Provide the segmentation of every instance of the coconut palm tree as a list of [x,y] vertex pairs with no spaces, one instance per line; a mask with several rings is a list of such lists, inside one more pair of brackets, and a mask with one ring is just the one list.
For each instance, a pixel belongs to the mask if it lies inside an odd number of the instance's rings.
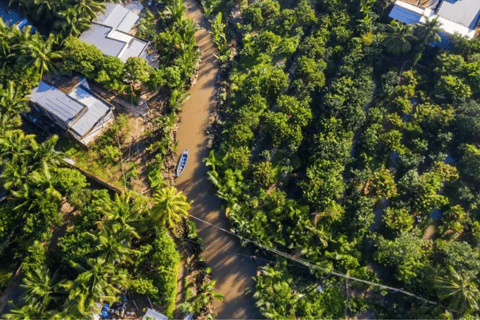
[[23,131],[19,130],[15,130],[11,131],[7,131],[4,135],[0,137],[0,152],[2,155],[1,161],[5,162],[8,159],[14,158],[13,161],[20,158],[26,157],[30,157],[32,153],[31,146],[36,144],[35,137],[34,135],[25,135]]
[[0,84],[0,106],[3,113],[7,112],[12,115],[21,113],[29,110],[27,104],[28,98],[26,97],[22,87],[18,87],[13,81],[9,81],[5,87]]
[[20,51],[21,55],[18,62],[25,68],[34,67],[41,79],[44,72],[50,72],[59,73],[53,61],[62,57],[61,51],[53,51],[52,48],[55,42],[55,35],[51,34],[46,40],[43,40],[42,36],[36,33],[30,42],[24,42],[17,45]]
[[441,24],[436,18],[431,20],[427,17],[425,17],[425,23],[416,25],[415,30],[414,30],[418,40],[420,41],[418,48],[418,52],[415,57],[414,64],[416,64],[420,60],[425,49],[428,43],[437,42],[441,41],[440,33],[442,32]]
[[151,219],[156,223],[158,223],[162,226],[167,226],[174,229],[175,222],[179,222],[182,217],[188,216],[188,211],[190,208],[190,204],[187,200],[186,196],[184,196],[182,192],[178,192],[176,188],[172,187],[168,187],[160,190],[155,193],[153,197],[154,205],[151,210]]
[[50,318],[55,311],[49,309],[50,303],[57,301],[61,294],[63,294],[61,287],[62,282],[58,270],[51,275],[49,270],[44,264],[41,267],[24,273],[23,283],[21,286],[25,291],[22,300],[26,305],[21,308],[15,306],[11,313],[5,317],[9,319],[33,319]]
[[475,311],[479,309],[478,302],[480,298],[480,290],[474,276],[468,274],[458,273],[453,267],[449,266],[445,276],[440,276],[435,279],[435,286],[438,295],[441,300],[447,300],[451,308],[463,314],[470,311]]
[[11,48],[10,41],[12,34],[12,29],[4,22],[2,17],[0,17],[0,53],[4,56],[8,56],[10,53]]
[[121,291],[116,286],[126,287],[127,283],[126,274],[116,274],[113,264],[106,262],[104,258],[90,259],[86,267],[76,262],[71,262],[71,266],[79,273],[75,280],[69,281],[61,286],[69,293],[67,304],[68,313],[73,317],[85,317],[90,316],[92,311],[97,311],[94,304],[99,301],[104,300],[111,302],[115,300],[115,296]]
[[410,51],[412,47],[411,42],[415,40],[412,27],[397,21],[393,20],[387,27],[385,35],[384,44],[388,52],[394,54],[404,54]]
[[16,115],[14,116],[4,113],[0,113],[0,140],[4,137],[9,133],[13,131],[15,131],[21,126],[22,122],[20,116]]
[[65,8],[66,4],[66,0],[10,0],[10,6],[18,6],[28,18],[36,23],[50,23],[55,17],[58,12]]
[[24,273],[24,282],[21,286],[25,291],[25,295],[23,299],[27,304],[41,310],[46,310],[51,302],[57,300],[56,295],[62,294],[61,285],[60,275],[57,269],[51,276],[49,269],[44,265],[41,267]]
[[115,234],[121,230],[130,230],[133,232],[133,236],[138,237],[138,236],[135,230],[143,230],[145,226],[145,222],[141,214],[146,211],[146,203],[138,199],[134,201],[130,192],[124,192],[120,195],[116,195],[114,201],[106,201],[97,208],[104,216],[103,220],[100,222],[107,226],[111,227]]
[[425,22],[421,24],[416,25],[415,30],[417,37],[421,43],[425,45],[429,43],[434,42],[441,41],[441,38],[439,34],[443,31],[441,27],[441,23],[435,18],[431,20],[427,17],[425,17]]
[[59,21],[56,27],[62,30],[64,35],[69,35],[78,36],[84,30],[88,29],[90,26],[90,20],[86,17],[79,16],[76,6],[75,7],[71,7],[59,13],[65,20],[63,21]]
[[59,140],[59,136],[53,135],[52,137],[40,144],[36,144],[32,145],[34,161],[39,163],[43,167],[52,167],[58,165],[63,157],[63,153],[55,150],[55,146]]
[[88,0],[79,0],[75,6],[74,8],[75,8],[77,12],[80,17],[84,17],[90,20],[92,20],[96,17],[98,12],[104,13],[105,12],[106,4],[104,1]]
[[99,233],[95,234],[89,233],[88,234],[96,243],[96,250],[107,263],[115,264],[125,262],[131,262],[136,250],[131,249],[129,248],[132,237],[141,238],[136,233],[132,234],[132,230],[123,230],[116,232],[109,227],[104,226]]
[[6,319],[17,320],[31,320],[44,319],[48,319],[52,316],[52,312],[40,312],[42,311],[36,309],[35,307],[30,305],[26,305],[22,307],[21,308],[12,303],[12,305],[11,303],[12,308],[9,314],[4,315],[5,320]]
[[29,173],[29,169],[26,163],[23,162],[19,163],[14,163],[8,162],[2,165],[2,172],[0,176],[3,186],[7,190],[14,190],[13,196],[20,198],[26,198],[30,192],[30,186],[27,182],[27,177]]
[[170,13],[172,18],[174,22],[178,22],[184,19],[184,16],[186,12],[186,7],[183,2],[183,0],[172,0],[171,4],[167,6],[165,12]]

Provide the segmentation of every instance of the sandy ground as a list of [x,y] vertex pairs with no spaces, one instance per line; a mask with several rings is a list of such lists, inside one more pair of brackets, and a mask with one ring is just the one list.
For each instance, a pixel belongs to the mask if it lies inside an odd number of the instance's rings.
[[[181,115],[181,121],[177,138],[179,145],[177,153],[178,158],[185,149],[189,149],[189,157],[187,166],[182,176],[176,180],[177,187],[186,194],[189,199],[194,201],[191,214],[219,227],[230,229],[229,221],[221,208],[222,203],[215,195],[215,188],[207,179],[207,168],[202,161],[208,154],[206,130],[210,112],[214,105],[214,88],[219,70],[218,64],[214,55],[216,51],[210,33],[205,30],[197,31],[197,45],[201,48],[202,54],[197,83],[190,91],[190,98],[183,107]],[[249,259],[253,252],[248,248],[242,248],[238,239],[219,230],[196,221],[199,234],[203,239],[206,249],[203,254],[212,270],[212,275],[217,281],[216,289],[226,296],[224,302],[215,302],[215,310],[218,314],[218,319],[262,318],[255,304],[254,299],[244,294],[246,288],[254,286],[252,278],[256,271],[256,263]],[[206,29],[207,25],[200,7],[195,0],[184,0],[189,9],[187,15],[193,19],[202,27]]]

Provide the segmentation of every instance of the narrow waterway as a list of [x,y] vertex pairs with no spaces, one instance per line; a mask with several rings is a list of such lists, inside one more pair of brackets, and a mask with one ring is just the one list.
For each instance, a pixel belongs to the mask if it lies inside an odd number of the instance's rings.
[[[187,166],[182,176],[176,180],[177,188],[185,193],[189,200],[194,200],[190,213],[221,228],[230,229],[229,221],[221,208],[222,203],[215,195],[214,186],[208,181],[207,174],[208,169],[202,161],[208,154],[206,130],[208,124],[210,112],[214,105],[214,90],[219,71],[218,65],[215,56],[216,50],[211,36],[207,30],[207,24],[199,4],[194,0],[185,0],[188,10],[188,16],[204,29],[196,33],[197,44],[202,52],[201,61],[197,83],[190,91],[190,99],[184,104],[181,115],[181,121],[177,138],[179,144],[178,157],[185,149],[189,149],[189,157]],[[218,319],[262,318],[255,305],[253,298],[244,294],[246,288],[254,286],[252,278],[256,271],[256,263],[249,258],[252,254],[251,250],[242,247],[238,239],[221,231],[194,220],[197,225],[198,233],[203,239],[206,250],[202,253],[212,270],[212,275],[217,281],[216,290],[225,295],[225,300],[221,302],[215,302],[215,310],[218,314]]]

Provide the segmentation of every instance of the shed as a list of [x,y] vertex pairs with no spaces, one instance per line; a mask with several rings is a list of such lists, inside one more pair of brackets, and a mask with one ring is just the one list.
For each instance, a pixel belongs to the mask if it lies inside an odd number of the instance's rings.
[[86,145],[102,132],[105,127],[114,119],[113,111],[114,107],[110,104],[90,91],[85,79],[81,79],[67,92],[66,92],[45,81],[40,82],[39,86],[33,89],[30,98],[30,102],[33,111],[39,111],[46,116],[81,143]]
[[151,309],[147,308],[147,311],[143,317],[142,320],[168,320],[168,318],[164,315],[161,313]]
[[394,6],[391,11],[389,15],[392,18],[406,24],[415,24],[419,23],[422,17],[422,14],[412,11],[400,6]]

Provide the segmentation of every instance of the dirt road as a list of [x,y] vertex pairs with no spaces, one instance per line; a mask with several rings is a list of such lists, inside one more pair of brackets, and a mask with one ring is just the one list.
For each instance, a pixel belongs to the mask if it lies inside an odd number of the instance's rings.
[[[179,142],[178,157],[185,149],[189,149],[189,157],[187,166],[183,174],[176,182],[178,189],[184,192],[189,199],[194,201],[191,211],[192,214],[217,226],[229,229],[229,222],[221,207],[222,203],[215,195],[214,187],[207,179],[207,168],[201,160],[208,156],[207,139],[205,131],[208,125],[209,115],[214,103],[214,87],[219,72],[219,68],[215,56],[216,50],[210,34],[205,29],[196,33],[197,44],[202,52],[201,61],[197,83],[190,91],[190,99],[184,104],[181,115],[181,121],[177,138]],[[217,281],[216,289],[226,296],[224,301],[215,303],[215,309],[218,314],[218,319],[247,318],[252,319],[261,318],[252,298],[244,294],[245,288],[253,286],[252,276],[255,275],[256,265],[250,258],[252,252],[248,249],[242,248],[238,239],[195,220],[200,235],[203,239],[206,249],[203,254],[212,270],[212,275]],[[194,0],[184,0],[189,9],[187,15],[199,24],[201,28],[207,29],[207,24],[199,4]]]

